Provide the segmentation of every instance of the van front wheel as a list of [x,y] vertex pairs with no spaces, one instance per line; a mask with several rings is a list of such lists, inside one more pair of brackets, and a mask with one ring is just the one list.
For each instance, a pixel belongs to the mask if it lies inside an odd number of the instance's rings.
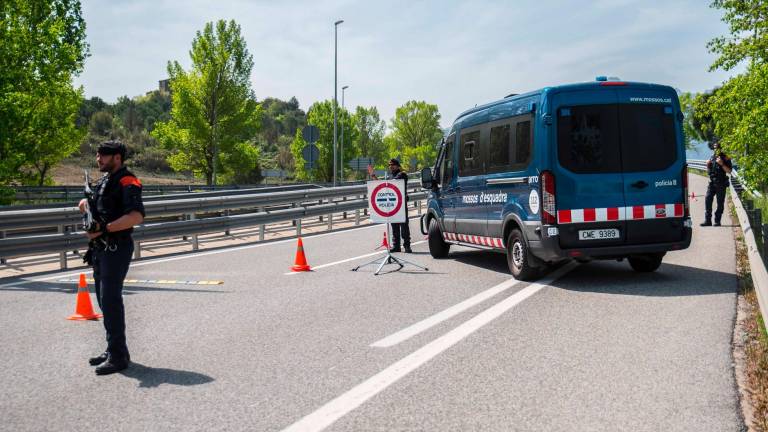
[[431,256],[438,259],[447,257],[450,249],[450,244],[445,242],[437,220],[433,218],[430,221],[428,231],[428,243]]
[[658,269],[661,265],[664,254],[662,253],[651,253],[653,254],[648,254],[633,256],[628,257],[629,264],[635,271],[640,272],[652,272]]
[[507,260],[509,268],[513,276],[519,280],[530,280],[534,278],[537,273],[537,269],[531,266],[529,252],[521,231],[517,229],[513,229],[509,235],[507,242]]

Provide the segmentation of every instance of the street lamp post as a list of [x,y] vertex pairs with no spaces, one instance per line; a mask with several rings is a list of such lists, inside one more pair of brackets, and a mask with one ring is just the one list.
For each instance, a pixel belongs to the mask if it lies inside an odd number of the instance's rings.
[[[341,181],[344,181],[343,171],[344,165],[343,166],[344,136],[344,124],[342,121],[341,128],[341,133],[340,156],[340,173]],[[344,100],[345,102],[345,91],[349,86],[347,85],[342,87],[342,102],[341,106],[342,108],[342,114],[345,105]]]
[[337,35],[338,25],[344,22],[343,20],[339,20],[334,23],[334,89],[333,112],[334,119],[333,142],[333,186],[336,187],[337,183],[337,111],[336,107],[337,103]]

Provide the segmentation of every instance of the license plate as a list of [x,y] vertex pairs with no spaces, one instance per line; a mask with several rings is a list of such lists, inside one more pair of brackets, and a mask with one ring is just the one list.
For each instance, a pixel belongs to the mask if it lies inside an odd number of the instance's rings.
[[595,229],[591,230],[579,230],[579,240],[597,240],[612,239],[616,239],[620,238],[619,229]]

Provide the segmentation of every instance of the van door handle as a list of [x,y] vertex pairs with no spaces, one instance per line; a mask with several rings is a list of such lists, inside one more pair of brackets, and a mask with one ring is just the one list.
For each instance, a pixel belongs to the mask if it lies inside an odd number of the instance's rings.
[[650,185],[646,182],[642,180],[636,182],[631,184],[631,186],[640,189],[642,189]]

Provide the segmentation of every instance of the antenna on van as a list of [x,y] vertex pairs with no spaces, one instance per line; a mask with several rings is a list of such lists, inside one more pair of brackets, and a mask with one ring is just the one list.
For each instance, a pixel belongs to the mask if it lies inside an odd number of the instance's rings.
[[517,94],[519,93],[512,93],[508,95],[503,98],[509,98],[515,96],[519,95]]

